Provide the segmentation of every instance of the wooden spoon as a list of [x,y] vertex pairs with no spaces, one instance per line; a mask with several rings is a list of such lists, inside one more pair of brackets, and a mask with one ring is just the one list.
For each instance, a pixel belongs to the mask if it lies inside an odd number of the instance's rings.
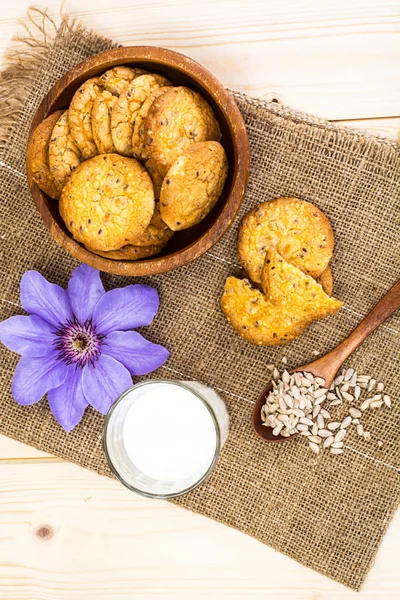
[[[356,327],[352,333],[335,348],[324,356],[312,362],[294,369],[291,373],[298,371],[303,371],[312,373],[316,377],[321,377],[326,380],[325,387],[329,389],[338,370],[351,353],[381,324],[394,312],[400,307],[400,279],[378,303],[361,323]],[[256,434],[265,441],[270,442],[281,442],[289,440],[299,434],[295,434],[289,437],[284,437],[280,435],[276,436],[272,435],[272,428],[264,426],[261,417],[261,409],[269,393],[272,389],[272,382],[266,386],[266,387],[256,402],[254,407],[252,421],[253,427]]]

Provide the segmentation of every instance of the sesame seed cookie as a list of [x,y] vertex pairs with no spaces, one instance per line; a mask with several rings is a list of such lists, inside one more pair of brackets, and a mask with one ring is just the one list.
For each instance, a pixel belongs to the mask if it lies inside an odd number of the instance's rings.
[[67,109],[57,121],[53,129],[49,145],[49,165],[51,173],[59,190],[61,190],[70,174],[81,162],[81,156],[78,148],[72,138],[69,125],[69,112]]
[[127,156],[133,156],[132,139],[135,121],[141,107],[150,94],[156,89],[162,87],[171,86],[171,84],[165,77],[154,74],[144,74],[134,79],[123,93],[118,97],[111,115],[111,127],[114,144],[117,152]]
[[127,245],[118,250],[114,250],[106,252],[96,250],[92,250],[90,247],[86,246],[88,250],[97,254],[105,258],[113,260],[128,260],[130,261],[137,260],[149,257],[159,253],[164,248],[164,243],[159,245],[145,246],[141,246]]
[[124,92],[128,86],[135,78],[148,72],[139,68],[133,68],[122,65],[119,65],[112,68],[101,75],[98,80],[98,85],[102,88],[117,96]]
[[134,127],[132,139],[132,148],[133,154],[136,158],[145,160],[145,159],[150,158],[146,152],[145,144],[147,130],[145,126],[147,118],[151,107],[154,101],[159,97],[170,90],[170,86],[163,86],[163,87],[155,89],[147,98],[140,109],[136,117]]
[[47,117],[43,122],[38,125],[31,136],[27,149],[27,165],[32,174],[33,179],[41,190],[54,199],[59,199],[60,191],[51,173],[49,165],[49,158],[48,153],[50,141],[54,126],[63,113],[60,109]]
[[192,145],[183,155],[179,156],[169,170],[162,184],[160,196],[160,210],[162,218],[173,231],[186,229],[200,222],[212,209],[221,195],[228,172],[228,165],[225,150],[219,142],[207,141]]
[[240,224],[238,240],[238,255],[243,267],[253,281],[260,283],[262,271],[267,250],[271,248],[276,248],[280,255],[288,262],[296,266],[304,272],[314,277],[320,276],[328,265],[333,253],[334,239],[332,228],[328,219],[323,212],[311,203],[294,198],[280,198],[275,200],[260,204],[244,216]]
[[92,110],[94,101],[99,91],[98,78],[96,77],[87,80],[81,85],[75,93],[71,101],[69,108],[69,124],[71,133],[73,140],[79,149],[84,160],[86,160],[98,154],[97,147],[94,140],[92,128]]
[[99,92],[94,100],[92,110],[92,128],[94,141],[100,154],[117,152],[116,151],[111,133],[111,116],[117,99],[118,98],[106,90]]
[[155,207],[153,188],[150,177],[140,163],[134,159],[122,157],[116,154],[103,154],[84,162],[72,172],[62,191],[60,201],[60,213],[67,227],[75,239],[96,251],[118,250],[143,234],[150,222]]
[[165,245],[172,236],[174,232],[170,229],[162,219],[160,213],[159,202],[156,202],[154,211],[150,223],[143,234],[139,237],[132,240],[132,244],[136,246],[142,246]]
[[147,157],[152,157],[161,165],[160,170],[161,174],[165,176],[167,172],[177,158],[181,155],[193,144],[204,141],[219,141],[221,136],[219,125],[212,109],[200,94],[186,87],[175,87],[158,97],[151,105],[145,124],[146,133],[145,138],[145,152]]

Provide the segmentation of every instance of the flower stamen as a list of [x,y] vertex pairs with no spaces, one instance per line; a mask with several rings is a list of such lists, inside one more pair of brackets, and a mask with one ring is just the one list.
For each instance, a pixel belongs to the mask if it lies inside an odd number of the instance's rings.
[[75,318],[73,321],[69,321],[55,332],[54,346],[58,352],[57,358],[69,365],[74,363],[78,367],[82,368],[89,364],[93,366],[98,359],[101,353],[101,347],[105,336],[97,333],[91,321],[86,321],[82,326]]

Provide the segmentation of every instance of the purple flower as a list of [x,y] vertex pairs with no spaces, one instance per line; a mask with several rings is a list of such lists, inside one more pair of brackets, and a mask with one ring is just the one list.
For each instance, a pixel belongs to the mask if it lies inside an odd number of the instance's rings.
[[150,324],[158,310],[159,302],[157,291],[149,286],[137,284],[105,292],[98,271],[82,263],[75,269],[69,282],[67,291],[57,285],[50,283],[37,271],[27,271],[22,277],[20,289],[21,305],[30,316],[14,316],[0,323],[0,339],[8,348],[22,356],[16,368],[12,384],[13,395],[18,404],[29,405],[36,403],[47,393],[50,407],[59,424],[68,432],[79,423],[88,404],[105,415],[111,405],[121,393],[132,385],[131,376],[146,374],[158,368],[167,360],[169,353],[165,348],[144,339],[134,328]]

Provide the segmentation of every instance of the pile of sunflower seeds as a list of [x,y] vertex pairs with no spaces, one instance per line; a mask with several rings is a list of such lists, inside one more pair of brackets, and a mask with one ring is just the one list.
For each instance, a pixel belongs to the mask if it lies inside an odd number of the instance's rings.
[[[267,365],[272,372],[272,388],[261,410],[261,416],[264,426],[271,427],[273,435],[287,437],[297,433],[307,438],[311,450],[317,454],[325,449],[336,456],[344,452],[344,440],[351,425],[356,425],[357,433],[367,441],[371,440],[371,432],[365,431],[360,419],[364,411],[377,409],[383,407],[391,408],[391,399],[384,391],[384,384],[368,375],[358,375],[353,368],[345,369],[337,376],[328,390],[325,386],[325,380],[306,372],[297,372],[290,375],[286,369],[281,374],[275,365]],[[326,399],[329,410],[344,403],[353,405],[348,408],[348,415],[340,420],[333,419],[327,409],[320,406]],[[288,360],[284,357],[281,362],[286,365]],[[377,446],[382,447],[383,442],[379,440]],[[361,399],[362,394],[368,396],[365,400]]]

